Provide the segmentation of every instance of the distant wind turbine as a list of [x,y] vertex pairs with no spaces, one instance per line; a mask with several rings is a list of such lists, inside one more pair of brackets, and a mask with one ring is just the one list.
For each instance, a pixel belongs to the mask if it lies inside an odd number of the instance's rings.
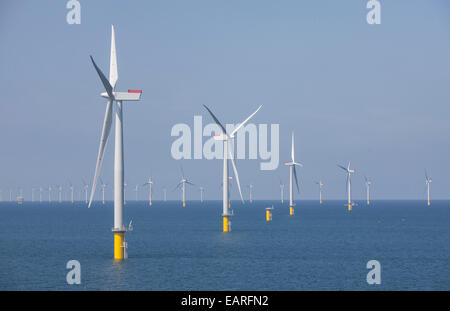
[[370,181],[366,176],[364,176],[365,180],[366,192],[366,201],[367,205],[370,205],[370,187],[372,183],[371,179]]
[[152,206],[152,187],[154,183],[154,182],[151,177],[150,177],[147,182],[143,184],[143,186],[147,186],[148,184],[149,190],[149,206]]
[[106,204],[105,203],[105,190],[108,185],[109,184],[104,183],[102,179],[100,178],[101,185],[102,191],[102,205]]
[[181,168],[182,178],[178,185],[176,186],[175,190],[181,187],[182,193],[182,206],[185,207],[186,205],[186,184],[188,184],[194,186],[194,184],[192,183],[186,178],[182,167]]
[[203,203],[204,188],[205,187],[200,186],[199,188],[200,192],[200,202]]
[[247,187],[249,188],[249,203],[251,204],[253,201],[253,186],[254,188],[253,184],[249,184]]
[[426,184],[427,188],[427,205],[430,206],[430,187],[432,180],[430,177],[429,178],[425,169]]
[[279,183],[280,189],[281,203],[284,204],[284,186],[285,188],[284,182],[283,184],[280,178],[280,185]]
[[347,178],[346,182],[347,190],[348,211],[351,211],[353,203],[352,204],[351,197],[351,173],[355,173],[355,171],[354,169],[350,169],[350,161],[346,169],[344,166],[338,165],[337,166],[344,170],[347,174]]
[[300,163],[295,162],[295,153],[294,138],[294,134],[292,131],[291,152],[291,160],[292,161],[283,163],[288,166],[289,166],[290,172],[290,182],[289,186],[290,194],[290,215],[294,215],[293,191],[293,177],[295,177],[295,179],[297,190],[299,193],[299,188],[297,175],[295,166],[296,167],[297,166],[303,167],[304,166]]
[[228,157],[230,158],[233,168],[234,174],[242,202],[244,202],[242,195],[238,174],[234,160],[233,154],[229,149],[229,142],[233,140],[236,133],[240,129],[258,112],[261,106],[246,119],[241,123],[229,134],[227,132],[225,128],[207,106],[203,105],[208,112],[222,131],[222,134],[213,136],[215,140],[223,141],[223,177],[222,181],[223,187],[223,215],[222,213],[223,221],[223,232],[227,232],[231,231],[231,226],[230,217],[233,215],[230,213],[229,202],[229,193],[228,184],[229,180],[228,163]]
[[318,182],[315,183],[319,185],[319,203],[322,204],[322,190],[324,185],[322,181],[321,180]]

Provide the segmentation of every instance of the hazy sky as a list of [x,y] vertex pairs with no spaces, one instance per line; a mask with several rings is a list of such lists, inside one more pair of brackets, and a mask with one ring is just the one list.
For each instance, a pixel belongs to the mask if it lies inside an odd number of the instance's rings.
[[[175,138],[170,135],[172,126],[178,123],[193,125],[194,115],[202,115],[206,123],[212,122],[202,105],[207,104],[223,123],[239,122],[259,106],[264,105],[253,119],[253,123],[280,123],[280,167],[274,171],[259,171],[260,160],[238,160],[237,164],[242,185],[254,183],[254,197],[260,199],[279,198],[279,177],[288,183],[288,168],[281,164],[290,157],[290,131],[296,133],[296,158],[305,165],[298,170],[301,186],[300,199],[317,198],[316,179],[324,180],[324,198],[345,199],[345,174],[336,165],[351,162],[357,173],[353,176],[354,199],[364,197],[364,174],[373,179],[373,198],[394,199],[425,199],[425,167],[433,179],[432,197],[450,198],[450,4],[448,0],[382,0],[381,25],[367,25],[367,1],[299,0],[110,1],[81,1],[81,25],[66,24],[66,1],[13,1],[0,2],[0,185],[5,200],[9,188],[24,187],[26,199],[31,197],[31,186],[75,183],[79,190],[83,179],[92,182],[106,101],[98,95],[104,91],[89,58],[90,53],[108,76],[111,23],[115,25],[119,75],[116,90],[143,89],[142,102],[126,103],[124,111],[125,178],[128,183],[127,197],[135,197],[131,189],[137,183],[142,184],[151,174],[155,180],[155,199],[161,198],[162,186],[168,187],[168,198],[180,198],[179,191],[171,192],[179,181],[181,162],[187,175],[195,184],[206,186],[206,199],[219,199],[222,168],[221,160],[173,160],[170,151]],[[101,177],[111,185],[113,181],[113,140],[109,140]],[[199,199],[199,190],[188,187],[188,199]],[[112,186],[106,193],[112,198]]]

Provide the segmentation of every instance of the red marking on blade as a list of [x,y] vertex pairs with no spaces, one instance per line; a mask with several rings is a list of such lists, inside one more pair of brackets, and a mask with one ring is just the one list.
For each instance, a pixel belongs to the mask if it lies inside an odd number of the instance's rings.
[[128,90],[128,93],[142,93],[142,90]]

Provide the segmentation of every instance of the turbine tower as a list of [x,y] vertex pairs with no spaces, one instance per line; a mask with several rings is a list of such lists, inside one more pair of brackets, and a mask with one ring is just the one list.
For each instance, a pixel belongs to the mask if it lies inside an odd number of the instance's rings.
[[252,196],[253,192],[253,184],[249,184],[248,186],[249,190],[249,203],[251,204],[253,201],[252,197],[254,196]]
[[295,155],[294,138],[294,134],[292,131],[291,152],[291,162],[285,162],[284,164],[288,166],[289,166],[290,172],[289,188],[290,194],[289,198],[290,200],[290,209],[289,213],[291,216],[294,215],[293,191],[293,177],[295,177],[295,180],[298,193],[299,191],[298,179],[297,176],[295,166],[299,166],[302,167],[304,166],[300,163],[295,162]]
[[203,203],[204,189],[204,187],[199,187],[200,193],[200,202]]
[[281,203],[284,204],[284,189],[285,185],[282,182],[280,178],[280,191],[281,199]]
[[228,148],[229,142],[233,140],[234,136],[238,130],[242,128],[259,110],[261,106],[253,113],[246,119],[241,123],[229,134],[227,132],[225,128],[219,121],[212,112],[207,106],[203,105],[209,113],[216,123],[222,130],[222,134],[216,135],[215,134],[214,139],[219,141],[223,141],[223,182],[222,180],[223,188],[223,232],[227,232],[231,231],[231,226],[230,217],[233,215],[230,213],[229,200],[229,192],[228,185],[229,181],[228,162],[228,158],[229,156],[233,167],[234,174],[242,202],[244,202],[240,186],[239,178],[238,174],[234,160],[233,153]]
[[142,185],[143,186],[144,186],[148,185],[149,187],[149,206],[152,206],[152,186],[154,183],[154,182],[151,177],[150,177],[147,182]]
[[58,203],[62,203],[62,186],[60,185],[56,188],[58,188]]
[[430,206],[430,185],[432,181],[432,179],[428,177],[426,170],[425,172],[426,181],[427,191],[427,206]]
[[366,176],[364,176],[365,180],[366,192],[366,199],[367,205],[370,205],[370,187],[372,183],[371,179],[370,181]]
[[321,180],[318,182],[315,183],[319,185],[319,202],[321,205],[323,201],[322,200],[322,190],[324,185],[322,181]]
[[87,205],[88,203],[88,192],[89,186],[83,179],[83,187],[85,195],[85,201]]
[[71,203],[74,204],[74,186],[70,181],[69,184],[69,188],[71,192]]
[[134,191],[135,191],[135,201],[138,201],[139,195],[138,196],[139,190],[139,184],[136,184]]
[[[32,202],[34,202],[34,199],[35,187],[32,187]],[[1,193],[0,195],[1,197]]]
[[113,114],[113,105],[115,102],[115,144],[114,167],[114,227],[112,230],[114,233],[114,259],[121,260],[127,257],[127,244],[124,238],[124,234],[127,230],[123,223],[124,187],[124,171],[123,148],[123,130],[122,103],[125,101],[139,101],[142,93],[142,90],[128,90],[128,92],[115,92],[114,90],[118,77],[114,27],[112,27],[110,63],[110,70],[109,81],[96,64],[91,55],[91,60],[100,79],[107,93],[101,93],[102,97],[107,98],[107,102],[100,143],[95,171],[90,198],[89,207],[91,206],[92,201],[95,191],[97,182],[100,172],[105,149],[111,127]]
[[181,168],[182,178],[181,180],[174,190],[178,189],[181,185],[182,195],[182,206],[185,207],[186,205],[186,195],[185,197],[186,191],[186,184],[188,184],[194,186],[194,184],[192,183],[186,178],[182,167]]
[[351,211],[353,203],[352,204],[351,197],[351,173],[355,173],[355,171],[354,169],[350,169],[350,161],[346,169],[344,166],[338,165],[338,167],[342,168],[347,174],[347,182],[346,180],[347,191],[348,211]]
[[101,186],[102,190],[102,205],[106,204],[105,203],[105,188],[109,185],[105,183],[104,183],[100,177]]
[[167,200],[167,189],[165,188],[163,188],[163,201],[166,202]]
[[43,188],[44,187],[40,186],[39,191],[39,198],[41,204],[43,201]]
[[50,184],[48,187],[48,198],[50,204],[51,202],[51,194],[52,188]]

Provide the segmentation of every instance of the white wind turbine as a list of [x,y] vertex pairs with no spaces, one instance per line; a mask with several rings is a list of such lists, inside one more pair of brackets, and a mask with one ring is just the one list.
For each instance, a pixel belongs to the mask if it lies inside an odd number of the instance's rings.
[[163,188],[163,201],[166,202],[167,200],[167,189],[165,188]]
[[253,184],[249,184],[247,187],[249,188],[249,203],[251,204],[253,201],[253,186],[254,188]]
[[371,179],[370,181],[366,176],[364,176],[365,180],[366,192],[366,201],[368,206],[370,203],[370,187],[372,183]]
[[105,183],[104,183],[100,177],[101,186],[102,190],[102,205],[106,204],[105,203],[105,188],[109,185]]
[[200,202],[203,203],[204,191],[204,187],[200,186],[199,188],[200,192]]
[[347,175],[347,179],[346,183],[347,189],[347,198],[348,210],[351,211],[352,207],[354,204],[351,200],[351,173],[355,173],[355,171],[354,169],[350,169],[350,161],[346,169],[344,166],[338,165],[338,167],[339,167],[345,171],[346,171]]
[[136,184],[135,187],[134,192],[135,190],[135,201],[138,201],[139,195],[138,196],[139,192],[139,184]]
[[44,190],[42,186],[40,186],[39,191],[39,198],[41,204],[43,201],[43,190]]
[[238,173],[236,167],[234,160],[233,153],[228,149],[229,141],[232,141],[236,132],[244,126],[259,110],[263,106],[259,106],[257,110],[241,123],[229,134],[227,132],[225,128],[219,121],[208,107],[204,105],[204,106],[216,123],[221,129],[223,134],[219,135],[215,135],[214,139],[221,141],[223,141],[223,182],[222,180],[223,188],[223,232],[227,232],[231,231],[231,226],[230,217],[233,215],[230,213],[229,202],[229,195],[228,184],[229,180],[228,163],[228,157],[230,157],[239,192],[242,202],[244,202],[241,191]]
[[295,177],[295,180],[298,193],[299,191],[298,179],[297,176],[295,166],[298,166],[303,167],[302,163],[297,163],[295,160],[295,154],[294,137],[294,133],[292,133],[291,150],[291,160],[292,161],[283,163],[288,166],[289,166],[290,172],[289,186],[290,194],[289,199],[290,197],[290,212],[289,210],[290,215],[294,215],[293,190],[293,177]]
[[113,104],[115,103],[115,146],[114,163],[114,226],[113,230],[114,234],[114,258],[120,260],[127,257],[126,252],[127,244],[124,239],[124,234],[127,230],[123,223],[124,187],[124,172],[123,149],[123,126],[122,105],[123,101],[139,101],[142,93],[142,90],[128,90],[128,92],[116,92],[114,89],[118,79],[117,58],[115,44],[115,35],[114,28],[112,25],[111,46],[109,81],[90,56],[91,60],[100,79],[107,93],[101,93],[102,97],[107,98],[107,102],[100,143],[95,171],[89,203],[88,207],[90,207],[92,202],[101,168],[105,149],[112,124],[113,112]]
[[74,204],[74,186],[69,180],[69,187],[71,194],[71,203]]
[[58,190],[58,203],[62,203],[62,189],[63,189],[61,185],[59,185],[57,186]]
[[48,198],[50,204],[51,202],[51,194],[52,188],[50,184],[48,187]]
[[281,203],[284,204],[284,186],[285,188],[284,182],[283,184],[280,178],[280,184],[279,182],[280,189]]
[[85,201],[87,205],[88,203],[88,192],[89,186],[83,179],[83,187],[85,195]]
[[34,200],[35,188],[33,185],[32,190],[32,202],[34,202]]
[[428,177],[426,170],[425,171],[426,182],[427,190],[427,205],[430,206],[430,185],[432,181],[432,179]]
[[181,180],[174,190],[175,190],[181,187],[182,193],[182,206],[185,207],[186,205],[186,184],[188,184],[194,186],[194,184],[192,183],[186,178],[182,167],[181,168],[182,178]]
[[150,177],[147,182],[143,184],[143,186],[147,186],[148,184],[149,188],[149,206],[152,206],[152,187],[154,183],[154,182],[151,177]]
[[315,183],[319,185],[319,202],[321,205],[323,201],[322,200],[322,193],[323,187],[324,185],[322,181],[321,180],[318,182]]

